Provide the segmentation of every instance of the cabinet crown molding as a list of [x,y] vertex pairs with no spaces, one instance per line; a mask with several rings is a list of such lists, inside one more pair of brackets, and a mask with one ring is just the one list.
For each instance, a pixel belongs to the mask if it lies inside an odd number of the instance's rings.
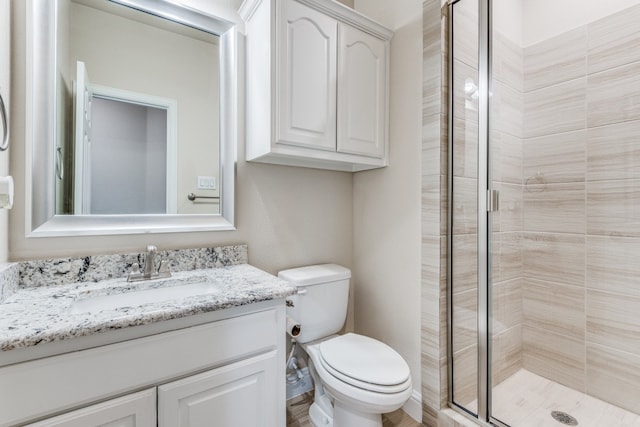
[[245,21],[249,20],[253,15],[259,5],[263,0],[244,0],[238,10],[238,13],[242,20]]
[[[295,0],[297,1],[336,19],[336,20],[347,23],[352,26],[381,39],[387,41],[391,39],[393,35],[393,31],[351,8],[334,0]],[[251,18],[258,6],[264,1],[277,1],[275,0],[244,0],[238,11],[241,18],[245,21]]]

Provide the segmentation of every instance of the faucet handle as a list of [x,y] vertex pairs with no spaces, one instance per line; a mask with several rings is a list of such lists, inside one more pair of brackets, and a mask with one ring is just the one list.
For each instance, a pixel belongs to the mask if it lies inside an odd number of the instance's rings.
[[161,260],[160,265],[158,272],[161,273],[170,273],[169,264],[168,260]]
[[129,282],[141,280],[143,278],[143,274],[141,273],[140,266],[138,263],[133,263],[131,267],[131,270],[127,278],[128,283]]
[[140,267],[139,263],[133,263],[131,267],[130,275],[131,274],[141,274]]
[[160,265],[158,271],[158,277],[171,277],[171,273],[169,267],[169,261],[167,260],[161,260]]

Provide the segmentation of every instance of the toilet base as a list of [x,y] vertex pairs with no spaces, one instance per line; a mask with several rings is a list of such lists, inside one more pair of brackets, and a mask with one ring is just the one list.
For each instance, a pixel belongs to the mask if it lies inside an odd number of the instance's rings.
[[322,402],[314,402],[309,409],[309,416],[311,423],[314,427],[383,427],[381,414],[362,413],[354,412],[349,408],[344,406],[337,402],[333,405],[332,414],[326,411],[327,408],[323,408]]
[[381,427],[383,426],[381,413],[368,413],[358,412],[347,406],[342,405],[337,399],[334,403],[333,414],[334,420],[333,427],[346,427],[350,426],[365,427]]
[[309,417],[311,424],[315,427],[333,427],[333,420],[320,406],[313,402],[309,410]]

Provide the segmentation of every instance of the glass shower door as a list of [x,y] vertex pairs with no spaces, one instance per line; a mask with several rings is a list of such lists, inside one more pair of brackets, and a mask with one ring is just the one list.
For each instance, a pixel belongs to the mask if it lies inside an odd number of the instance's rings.
[[455,17],[451,21],[451,77],[453,82],[451,97],[452,106],[450,115],[451,141],[450,159],[451,223],[450,243],[451,247],[450,325],[451,329],[450,367],[452,371],[451,396],[453,403],[473,414],[477,414],[478,354],[478,253],[477,222],[478,200],[478,28],[478,0],[459,0],[452,5],[450,11]]
[[[450,398],[452,406],[472,417],[499,426],[544,427],[576,422],[583,426],[640,425],[640,316],[640,101],[640,35],[635,24],[640,21],[640,2],[608,4],[588,0],[583,7],[592,11],[578,27],[561,25],[551,32],[550,19],[563,20],[557,9],[560,3],[532,2],[525,10],[510,0],[454,0],[449,6],[449,232]],[[524,41],[523,26],[538,39]]]
[[492,212],[497,206],[497,194],[489,190],[492,171],[488,166],[490,149],[489,118],[490,96],[489,31],[488,24],[489,2],[485,0],[460,0],[450,5],[450,54],[449,63],[451,75],[450,112],[450,251],[451,255],[450,276],[450,314],[451,336],[450,340],[451,394],[452,404],[483,421],[489,420],[490,394],[490,332],[495,326],[489,319],[493,277],[499,270],[500,259],[492,256],[494,241],[492,230],[500,227],[498,212]]

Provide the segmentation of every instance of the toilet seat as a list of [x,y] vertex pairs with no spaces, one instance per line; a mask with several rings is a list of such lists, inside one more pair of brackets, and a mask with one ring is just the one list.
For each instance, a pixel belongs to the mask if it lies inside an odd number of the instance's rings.
[[411,386],[410,371],[408,366],[402,357],[393,349],[380,341],[361,335],[350,333],[321,342],[319,346],[319,360],[325,370],[330,374],[345,383],[368,391],[386,394],[392,394],[401,393]]

